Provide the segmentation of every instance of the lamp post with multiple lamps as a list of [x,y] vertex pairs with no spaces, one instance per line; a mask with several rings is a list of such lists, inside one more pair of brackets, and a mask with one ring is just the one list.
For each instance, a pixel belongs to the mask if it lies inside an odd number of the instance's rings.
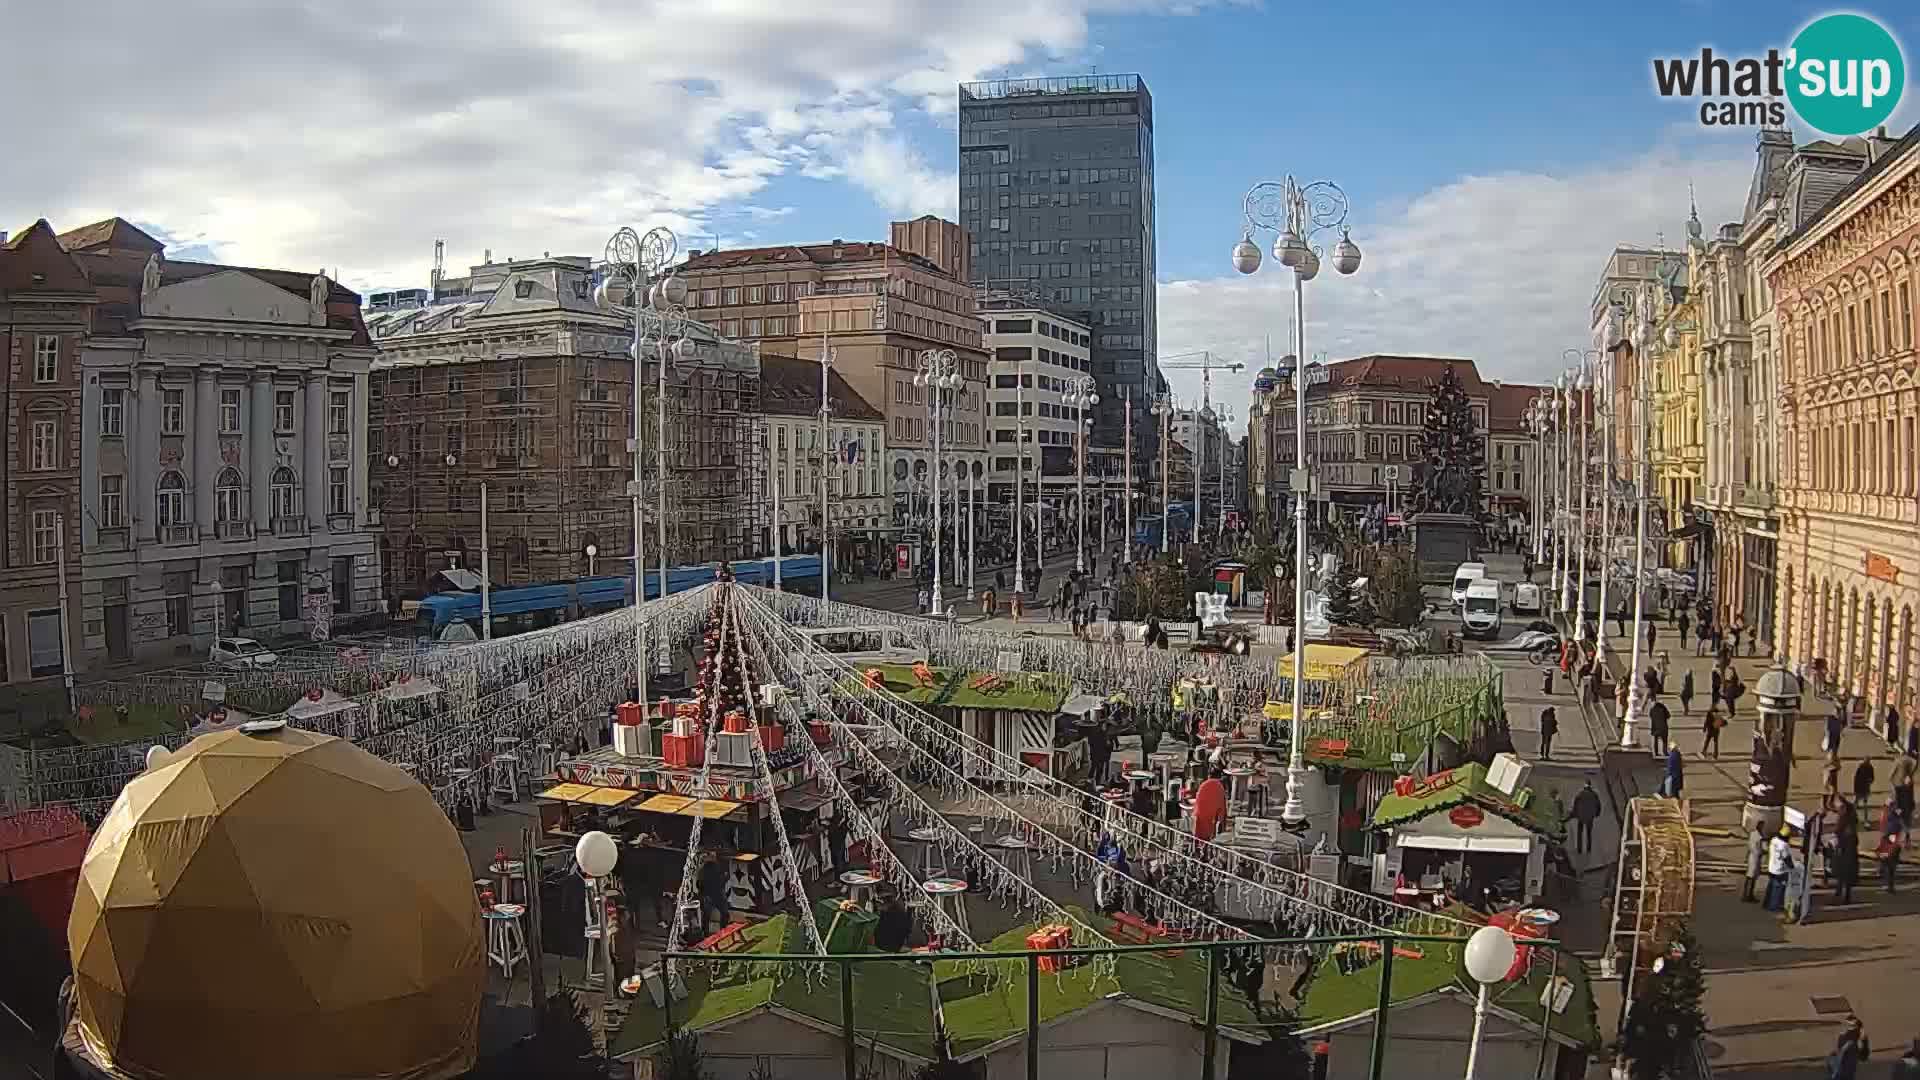
[[[633,319],[629,352],[633,367],[632,433],[628,443],[634,471],[627,490],[632,502],[632,557],[636,608],[644,602],[643,416],[642,398],[645,346],[652,343],[658,358],[656,478],[655,514],[660,558],[659,594],[663,599],[667,592],[666,497],[666,375],[669,358],[684,355],[687,339],[686,282],[669,272],[677,252],[677,238],[671,230],[658,226],[643,234],[624,226],[606,242],[604,270],[594,295],[598,307],[627,314]],[[649,632],[643,619],[635,618],[637,700],[646,700]]]
[[1304,711],[1307,546],[1307,503],[1311,486],[1306,463],[1306,402],[1304,284],[1318,275],[1321,259],[1312,242],[1315,235],[1337,229],[1342,236],[1330,254],[1333,266],[1342,275],[1351,275],[1359,269],[1363,255],[1346,230],[1349,203],[1343,191],[1329,180],[1302,185],[1289,175],[1284,180],[1263,182],[1250,189],[1243,200],[1244,221],[1243,238],[1232,248],[1232,266],[1242,274],[1252,274],[1261,266],[1261,247],[1252,241],[1256,230],[1276,233],[1273,252],[1280,265],[1293,269],[1295,354],[1301,361],[1294,378],[1296,457],[1290,480],[1295,522],[1294,623],[1297,635],[1292,676],[1292,708],[1286,801],[1281,815],[1284,826],[1302,831],[1307,825],[1303,801],[1306,772],[1303,762],[1301,721]]
[[921,369],[914,377],[914,384],[927,390],[931,435],[931,462],[928,472],[932,509],[932,545],[934,557],[932,572],[931,614],[937,618],[944,614],[942,595],[944,586],[941,561],[941,540],[942,522],[941,505],[942,485],[941,432],[943,391],[951,392],[960,388],[961,380],[957,372],[957,357],[953,349],[924,350],[920,355]]
[[1167,393],[1159,393],[1154,399],[1148,411],[1160,421],[1160,465],[1161,485],[1160,550],[1163,555],[1168,554],[1170,547],[1170,475],[1169,450],[1171,422],[1175,409],[1173,399]]
[[1648,516],[1649,426],[1650,417],[1648,355],[1657,346],[1673,347],[1678,341],[1678,331],[1671,325],[1666,328],[1664,339],[1657,337],[1653,327],[1653,299],[1650,291],[1642,294],[1639,324],[1634,352],[1635,399],[1633,403],[1635,530],[1635,555],[1633,585],[1633,621],[1628,705],[1622,718],[1621,745],[1624,750],[1636,746],[1635,722],[1647,707],[1643,670],[1643,656],[1652,650],[1643,647],[1644,635],[1641,631],[1644,611]]
[[1026,593],[1025,568],[1025,531],[1024,494],[1026,483],[1027,449],[1027,433],[1024,407],[1025,361],[1020,361],[1016,369],[1016,446],[1015,493],[1015,564],[1014,593],[1024,599]]
[[1558,611],[1565,614],[1572,606],[1568,585],[1571,554],[1570,540],[1573,529],[1573,519],[1570,512],[1573,478],[1570,468],[1574,414],[1568,375],[1564,372],[1555,377],[1554,386],[1558,425],[1557,459],[1560,466],[1556,471],[1555,569],[1552,589]]
[[1574,576],[1568,587],[1576,593],[1571,599],[1575,612],[1574,640],[1584,642],[1586,630],[1586,588],[1589,514],[1591,493],[1590,473],[1591,469],[1590,447],[1591,427],[1590,393],[1591,383],[1583,358],[1580,364],[1568,372],[1571,384],[1578,393],[1578,401],[1575,406],[1579,419],[1580,432],[1577,471],[1580,490],[1578,498],[1574,547],[1577,560]]
[[1077,451],[1075,504],[1078,521],[1076,548],[1076,572],[1086,572],[1085,555],[1085,482],[1087,443],[1091,428],[1091,417],[1086,414],[1100,400],[1095,388],[1095,380],[1090,376],[1082,375],[1069,380],[1069,388],[1063,396],[1063,403],[1074,411]]
[[1231,408],[1223,405],[1217,414],[1220,430],[1221,444],[1219,476],[1218,536],[1224,545],[1227,528],[1227,470],[1229,445],[1227,433],[1231,428],[1233,417]]
[[1540,562],[1544,535],[1544,488],[1546,431],[1548,423],[1544,398],[1536,397],[1530,401],[1523,415],[1524,427],[1531,437],[1533,454],[1532,468],[1533,480],[1529,496],[1531,512],[1531,560],[1536,565]]
[[820,351],[820,387],[819,436],[822,456],[821,491],[821,598],[823,603],[829,600],[831,571],[830,567],[832,534],[829,515],[828,479],[837,464],[835,451],[828,447],[828,435],[831,406],[829,395],[829,375],[838,353],[828,342],[823,329]]

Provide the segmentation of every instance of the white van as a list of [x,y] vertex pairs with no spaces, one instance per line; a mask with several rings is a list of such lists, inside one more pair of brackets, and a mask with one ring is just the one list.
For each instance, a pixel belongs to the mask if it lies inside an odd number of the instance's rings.
[[1501,602],[1502,593],[1500,581],[1483,577],[1470,582],[1466,589],[1462,613],[1463,632],[1466,636],[1491,639],[1498,635],[1501,625]]
[[1541,586],[1531,582],[1516,583],[1510,609],[1516,614],[1540,614],[1542,609],[1542,599]]
[[1474,581],[1486,578],[1486,568],[1484,563],[1476,562],[1461,563],[1454,573],[1451,595],[1453,605],[1457,609],[1464,603],[1469,585]]

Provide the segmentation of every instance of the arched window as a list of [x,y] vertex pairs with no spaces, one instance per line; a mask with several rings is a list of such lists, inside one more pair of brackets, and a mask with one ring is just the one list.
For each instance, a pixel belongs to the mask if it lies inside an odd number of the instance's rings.
[[157,487],[157,511],[158,525],[163,529],[183,526],[188,524],[186,489],[184,477],[178,470],[170,469],[161,474]]
[[275,520],[296,518],[296,477],[292,469],[283,465],[275,469],[270,478],[270,492],[272,516]]
[[244,481],[238,469],[229,465],[222,469],[216,479],[216,521],[222,524],[236,523],[245,520]]

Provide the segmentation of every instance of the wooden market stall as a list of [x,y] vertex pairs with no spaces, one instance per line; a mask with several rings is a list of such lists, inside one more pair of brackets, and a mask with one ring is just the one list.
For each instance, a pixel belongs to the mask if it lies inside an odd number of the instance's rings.
[[[1073,737],[1075,713],[1067,712],[1070,701],[1081,714],[1102,704],[1101,699],[1076,694],[1068,677],[1050,672],[1005,672],[935,667],[920,661],[913,664],[879,663],[862,666],[860,677],[871,687],[882,689],[926,710],[980,742],[1053,776],[1066,776],[1085,763],[1086,743]],[[994,777],[998,770],[984,755],[969,755],[965,765],[970,776]]]
[[1543,894],[1548,848],[1565,840],[1564,811],[1555,797],[1524,785],[1525,769],[1500,768],[1490,776],[1488,767],[1473,763],[1422,778],[1401,776],[1375,809],[1371,823],[1380,840],[1374,863],[1374,891],[1413,905],[1451,897],[1477,902],[1488,889],[1507,899],[1531,904]]

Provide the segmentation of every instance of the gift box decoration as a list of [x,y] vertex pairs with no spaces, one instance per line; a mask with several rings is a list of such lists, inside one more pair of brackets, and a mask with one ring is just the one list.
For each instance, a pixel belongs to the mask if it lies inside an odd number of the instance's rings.
[[636,702],[624,702],[617,705],[616,710],[616,724],[623,726],[632,726],[641,723],[643,718],[642,707]]
[[724,732],[738,734],[746,733],[749,725],[745,714],[739,710],[735,710],[728,713],[724,719]]
[[716,737],[714,764],[737,767],[748,767],[752,765],[751,736],[747,731],[739,732],[722,732]]
[[765,752],[771,754],[783,749],[785,732],[784,727],[777,724],[760,726],[759,733],[762,747]]
[[[1065,926],[1054,924],[1041,927],[1026,937],[1028,948],[1036,951],[1065,949],[1069,947],[1071,939],[1070,929]],[[1038,959],[1039,971],[1050,973],[1061,971],[1066,965],[1067,957],[1049,954]]]
[[818,721],[809,721],[807,726],[810,737],[816,746],[823,747],[830,745],[831,739],[831,731],[825,723]]
[[699,768],[704,762],[704,745],[701,739],[692,735],[674,733],[664,737],[663,756],[669,765],[678,768]]

